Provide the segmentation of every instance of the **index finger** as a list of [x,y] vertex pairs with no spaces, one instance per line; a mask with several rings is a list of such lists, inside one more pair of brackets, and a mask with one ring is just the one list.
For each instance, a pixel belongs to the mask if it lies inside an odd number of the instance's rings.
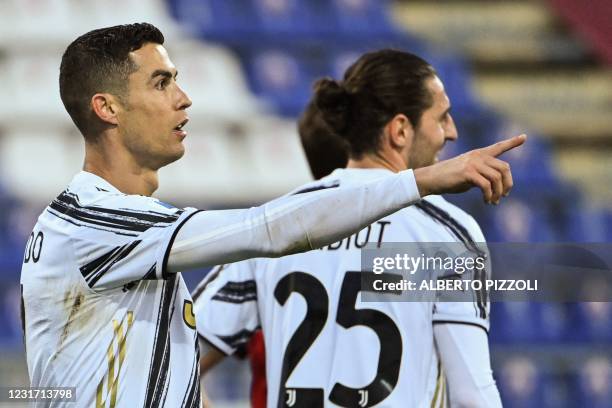
[[486,153],[496,157],[502,154],[507,151],[522,145],[526,141],[527,137],[526,134],[521,134],[521,135],[510,138],[496,143],[482,149]]

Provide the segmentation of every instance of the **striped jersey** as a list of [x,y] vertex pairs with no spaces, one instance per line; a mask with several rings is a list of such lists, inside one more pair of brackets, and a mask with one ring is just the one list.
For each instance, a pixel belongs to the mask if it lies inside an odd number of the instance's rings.
[[[93,174],[83,171],[76,175],[67,188],[41,214],[27,244],[21,275],[23,320],[28,370],[32,387],[76,387],[76,406],[107,407],[200,407],[198,348],[191,297],[180,273],[167,273],[165,267],[172,242],[181,224],[198,211],[194,209],[178,209],[150,197],[123,194],[103,179]],[[50,406],[63,406],[60,401]]]
[[[231,354],[242,348],[259,327],[264,330],[269,407],[441,407],[447,404],[444,378],[434,344],[433,323],[450,321],[477,325],[488,331],[488,302],[474,293],[469,302],[425,301],[421,302],[363,301],[361,297],[361,249],[366,243],[431,242],[458,242],[469,248],[484,242],[484,237],[474,218],[438,196],[432,196],[380,220],[350,237],[321,249],[276,259],[253,259],[216,268],[194,291],[196,321],[199,334],[208,342],[226,354]],[[321,180],[304,186],[295,192],[304,194],[323,188],[342,188],[384,176],[389,171],[380,169],[339,169]]]

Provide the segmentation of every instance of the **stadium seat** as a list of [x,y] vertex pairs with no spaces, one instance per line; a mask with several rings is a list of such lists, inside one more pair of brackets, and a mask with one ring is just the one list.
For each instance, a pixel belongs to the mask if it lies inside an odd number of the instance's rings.
[[15,230],[15,223],[18,218],[17,213],[19,206],[23,204],[6,189],[7,188],[0,183],[0,270],[7,272],[0,274],[0,278],[8,279],[17,277],[21,261],[21,255],[23,252],[23,237],[19,237]]
[[254,6],[256,14],[261,24],[261,28],[268,41],[277,42],[285,41],[292,42],[303,40],[310,41],[323,35],[333,33],[335,24],[328,1],[322,0],[251,0]]
[[267,103],[271,104],[280,115],[296,116],[303,110],[311,95],[311,85],[317,76],[317,67],[309,61],[308,54],[276,48],[269,48],[265,49],[254,49],[248,50],[243,54],[243,58],[246,63],[246,68],[253,91]]
[[[207,208],[240,207],[261,203],[284,194],[300,184],[309,180],[309,173],[297,137],[297,133],[293,122],[272,118],[253,118],[248,125],[213,123],[209,126],[194,128],[185,140],[186,152],[179,165],[166,167],[160,170],[160,187],[155,196],[174,205],[182,205],[175,198],[179,196],[190,205],[196,204]],[[223,197],[222,201],[216,198]]]
[[[253,165],[251,177],[258,182],[256,187],[260,192],[253,191],[254,196],[262,197],[263,192],[269,197],[279,196],[310,180],[311,176],[299,141],[295,123],[291,120],[279,120],[275,118],[268,118],[254,122],[246,131],[244,140],[247,151],[247,156],[251,158]],[[286,169],[286,171],[279,171],[279,169]]]
[[21,289],[20,284],[14,280],[11,281],[7,280],[1,283],[0,294],[3,301],[0,305],[2,309],[2,317],[4,333],[9,335],[11,337],[10,342],[12,343],[16,341],[21,342],[23,341],[23,333],[21,317]]
[[238,43],[251,40],[262,30],[251,1],[247,0],[171,0],[170,9],[173,16],[188,27],[190,31],[197,33],[207,40],[213,40],[225,42]]
[[609,407],[612,399],[612,366],[608,357],[604,356],[596,356],[590,358],[580,367],[579,371],[575,377],[573,388],[577,394],[574,402],[574,406],[579,407],[600,408]]
[[0,19],[0,32],[1,36],[0,43],[5,47],[19,49],[25,44],[35,45],[39,43],[43,37],[47,43],[56,44],[62,44],[71,39],[72,32],[71,28],[75,22],[72,18],[70,3],[63,0],[40,0],[34,1],[12,0],[3,0],[2,5],[2,11]]
[[482,107],[478,107],[473,109],[462,109],[456,108],[454,99],[450,99],[452,108],[451,112],[458,132],[459,138],[464,143],[471,149],[485,146],[495,142],[495,137],[498,133],[498,130],[501,125],[498,115],[493,112]]
[[239,196],[245,183],[241,178],[250,169],[243,166],[246,160],[243,150],[237,149],[229,134],[228,124],[217,122],[189,129],[189,135],[185,140],[186,152],[179,166],[168,166],[160,170],[160,187],[156,195],[161,199],[175,205],[180,205],[176,201],[176,197],[181,197],[191,203],[198,203],[198,205],[218,205],[223,203],[214,200],[221,196],[229,202]]
[[252,0],[256,14],[261,21],[262,31],[290,36],[302,33],[307,29],[307,23],[305,19],[301,18],[304,14],[304,10],[301,6],[302,2],[294,0]]
[[[462,60],[458,55],[434,53],[425,57],[435,68],[439,77],[443,81],[446,92],[451,102],[452,108],[456,115],[464,114],[469,115],[478,114],[481,110],[473,94],[471,82],[471,77],[467,66],[467,62]],[[491,132],[492,128],[485,131]]]
[[343,80],[345,71],[362,55],[361,51],[354,48],[349,49],[337,49],[330,52],[328,58],[329,58],[327,72],[328,70],[330,76],[337,80]]
[[609,211],[603,208],[597,207],[588,202],[579,202],[575,211],[572,211],[572,216],[568,221],[568,241],[577,242],[608,242],[612,241],[612,233],[610,230],[612,227],[612,223],[608,223]]
[[179,71],[178,81],[181,87],[187,92],[193,103],[189,111],[190,116],[201,118],[207,122],[214,121],[238,121],[243,120],[245,116],[256,114],[263,110],[262,103],[251,94],[239,60],[226,48],[219,46],[214,46],[201,43],[184,42],[180,45],[169,49],[173,60]]
[[516,357],[508,359],[502,366],[500,370],[496,370],[498,373],[497,382],[502,399],[505,408],[542,408],[544,405],[544,395],[543,390],[544,382],[544,375],[532,361],[523,357]]
[[221,25],[215,18],[210,0],[169,0],[168,7],[171,14],[187,31],[198,34],[201,33],[208,33],[212,31],[219,30]]
[[389,0],[331,0],[332,8],[334,10],[339,30],[343,35],[354,37],[385,36],[394,35],[398,33],[389,17]]
[[66,114],[59,95],[58,71],[62,54],[38,54],[21,53],[17,54],[10,54],[9,57],[0,61],[0,69],[6,82],[4,103],[10,103],[10,107],[5,105],[0,113],[0,121],[4,122],[6,128],[14,127],[21,129],[35,127],[40,127],[40,123],[46,123],[45,127],[66,123],[71,121]]
[[608,302],[584,302],[580,303],[573,303],[570,305],[571,317],[571,326],[573,329],[568,336],[568,340],[579,341],[577,342],[606,344],[612,342],[612,305]]
[[49,125],[48,129],[28,130],[27,128],[10,130],[0,140],[0,171],[6,186],[15,196],[29,202],[45,203],[64,189],[67,182],[82,165],[83,159],[83,148],[82,137],[71,126],[69,131]]
[[321,48],[321,54],[326,56],[326,75],[332,76],[337,79],[342,79],[345,70],[363,54],[367,52],[375,51],[386,48],[398,49],[422,55],[426,52],[421,42],[409,36],[402,36],[395,38],[380,38],[376,36],[360,39],[352,39],[345,41],[342,39],[334,40],[334,44],[329,44],[325,43]]
[[556,302],[539,303],[538,318],[539,322],[538,337],[541,341],[551,344],[563,342],[567,332],[569,330],[567,306],[565,304]]
[[522,302],[494,302],[491,306],[491,327],[490,334],[492,342],[501,344],[533,342],[537,340],[539,319],[537,317],[537,313],[538,305],[534,303]]
[[488,240],[500,242],[543,242],[554,241],[555,236],[553,228],[546,209],[546,200],[537,200],[537,197],[530,197],[527,192],[522,195],[515,189],[511,197],[505,198],[495,210],[488,213],[491,218],[491,229],[488,234]]
[[[88,23],[89,30],[92,27],[101,27],[146,21],[160,28],[167,40],[177,35],[178,27],[175,21],[167,12],[167,2],[164,0],[147,0],[145,5],[142,0],[107,0],[103,2],[92,0],[80,0],[78,6],[82,11],[78,16]],[[119,15],[116,10],[122,10]],[[70,7],[75,11],[76,7]],[[83,29],[85,32],[88,28]]]

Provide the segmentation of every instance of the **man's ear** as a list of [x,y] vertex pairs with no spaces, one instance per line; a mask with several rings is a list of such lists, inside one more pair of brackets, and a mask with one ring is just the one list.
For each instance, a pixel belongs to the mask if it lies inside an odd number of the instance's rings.
[[117,113],[119,106],[117,102],[116,97],[110,94],[106,93],[98,93],[93,95],[91,101],[92,110],[99,119],[107,124],[116,125],[118,124]]
[[402,149],[411,145],[414,135],[414,129],[409,119],[403,114],[397,114],[389,121],[386,127],[386,131],[388,134],[389,142],[392,147]]

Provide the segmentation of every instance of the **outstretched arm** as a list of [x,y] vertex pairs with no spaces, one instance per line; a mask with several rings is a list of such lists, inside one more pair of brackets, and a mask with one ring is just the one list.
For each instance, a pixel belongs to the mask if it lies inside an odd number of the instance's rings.
[[407,170],[358,187],[329,189],[279,198],[258,207],[240,210],[206,211],[197,213],[184,223],[172,244],[167,269],[172,272],[208,265],[224,264],[254,257],[276,257],[314,249],[337,241],[388,215],[421,200],[412,170]]
[[481,188],[486,201],[496,203],[511,190],[512,182],[509,166],[495,157],[524,143],[525,136],[521,135],[424,168],[403,171],[357,187],[330,189],[280,198],[258,207],[240,210],[210,211],[196,213],[185,221],[170,244],[171,248],[166,267],[166,271],[173,272],[211,265],[228,263],[256,257],[277,257],[315,249],[335,242],[356,232],[376,221],[416,202],[424,195],[463,192],[474,186]]

